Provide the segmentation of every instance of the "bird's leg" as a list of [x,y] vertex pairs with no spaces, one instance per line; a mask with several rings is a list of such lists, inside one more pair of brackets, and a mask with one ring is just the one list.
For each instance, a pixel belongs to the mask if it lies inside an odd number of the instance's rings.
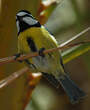
[[[14,60],[17,60],[17,57],[18,59],[21,55],[21,53],[18,53],[13,56],[15,56]],[[21,64],[23,61],[22,60],[18,60]]]
[[45,57],[44,53],[42,52],[46,49],[45,48],[41,48],[38,53],[39,53],[40,56]]

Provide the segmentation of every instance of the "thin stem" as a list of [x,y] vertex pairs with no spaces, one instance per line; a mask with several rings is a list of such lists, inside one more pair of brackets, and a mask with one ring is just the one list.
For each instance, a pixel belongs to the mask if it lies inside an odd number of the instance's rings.
[[[34,52],[36,53],[31,53],[26,55],[22,55],[18,58],[15,60],[15,56],[8,57],[0,59],[0,65],[6,64],[12,62],[18,61],[19,60],[23,60],[34,57],[39,56],[38,52]],[[50,49],[44,51],[43,53],[46,54],[50,52],[58,51],[60,48],[60,50],[69,48],[81,45],[88,43],[90,43],[89,39],[88,41],[85,41],[72,44],[66,45],[60,45],[59,47]]]
[[[18,71],[13,73],[9,76],[0,81],[0,89],[7,86],[13,82],[15,80],[24,74],[24,73],[29,72],[30,72],[30,69],[28,67],[24,67],[24,68]],[[29,85],[34,87],[39,81],[41,76],[43,75],[40,73],[36,74],[38,73],[32,73],[34,74],[30,74],[30,81]],[[31,81],[34,80],[33,82]],[[35,79],[36,79],[36,80],[35,81]]]
[[14,81],[16,79],[21,76],[25,73],[29,71],[29,68],[27,67],[24,68],[18,71],[13,73],[9,76],[3,80],[0,81],[0,88],[2,88],[8,85]]
[[[90,28],[87,28],[87,29],[83,31],[70,40],[69,40],[65,43],[64,44],[59,46],[60,47],[49,49],[44,51],[44,54],[46,54],[50,52],[56,51],[60,49],[64,49],[69,48],[76,46],[82,45],[88,43],[90,43],[90,40],[76,43],[68,45],[67,44],[71,42],[73,40],[80,36],[89,30],[90,30]],[[25,73],[29,71],[29,68],[27,67],[24,68],[18,71],[13,73],[8,77],[3,80],[0,81],[0,88],[2,88],[8,85],[16,79],[21,76]],[[0,59],[0,65],[5,64],[11,62],[15,62],[16,60],[15,61],[15,56],[13,56],[9,57]],[[20,56],[17,60],[23,60],[29,58],[34,57],[39,55],[37,51],[36,53],[25,55]],[[35,75],[34,77],[32,73],[32,77],[36,78],[40,78],[41,74],[39,74]]]
[[62,47],[66,45],[74,40],[78,38],[85,33],[89,31],[90,31],[90,27],[87,28],[78,34],[66,41],[65,43],[61,44]]
[[[90,29],[90,27],[89,27],[83,31],[75,36],[73,37],[69,40],[59,46],[60,47],[49,49],[44,51],[44,54],[46,54],[50,52],[56,51],[60,49],[62,50],[63,49],[71,48],[72,47],[85,44],[88,43],[90,43],[89,39],[88,41],[85,41],[72,44],[66,45],[69,43],[79,37],[83,34],[89,31]],[[30,58],[37,56],[39,56],[38,52],[34,52],[36,53],[31,53],[26,55],[22,55],[18,58],[17,59],[16,61],[15,58],[17,56],[13,56],[0,59],[0,65],[6,64],[12,62],[19,61],[17,60],[22,60]]]

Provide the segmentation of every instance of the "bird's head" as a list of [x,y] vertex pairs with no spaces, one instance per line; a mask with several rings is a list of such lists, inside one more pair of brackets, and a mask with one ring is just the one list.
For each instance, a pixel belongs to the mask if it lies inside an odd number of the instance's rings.
[[40,27],[41,26],[39,22],[33,17],[29,11],[25,10],[23,10],[19,11],[16,15],[16,23],[18,31],[18,35],[21,31],[22,32],[27,29],[31,27]]

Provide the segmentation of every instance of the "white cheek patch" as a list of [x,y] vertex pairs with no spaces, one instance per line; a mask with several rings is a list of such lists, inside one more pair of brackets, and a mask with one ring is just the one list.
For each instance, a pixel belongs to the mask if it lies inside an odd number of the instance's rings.
[[24,16],[23,21],[30,25],[33,25],[37,23],[39,21],[37,21],[30,17],[25,17]]
[[19,16],[23,16],[27,14],[26,12],[20,12],[16,15]]
[[20,30],[19,21],[16,21],[17,29],[19,33]]

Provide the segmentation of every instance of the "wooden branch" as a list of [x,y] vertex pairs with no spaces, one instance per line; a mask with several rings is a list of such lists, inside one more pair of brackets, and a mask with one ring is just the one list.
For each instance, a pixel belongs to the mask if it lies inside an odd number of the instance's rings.
[[[42,75],[41,73],[33,73],[32,75],[32,73],[27,77],[29,77],[28,84],[29,82],[28,86],[29,85],[28,91],[27,92],[26,97],[24,101],[25,101],[23,106],[23,110],[24,110],[30,99],[33,91],[35,87],[38,83],[39,82]],[[23,75],[24,73],[29,72],[30,72],[30,69],[28,67],[24,67],[24,68],[18,71],[13,73],[9,76],[5,78],[5,79],[0,81],[0,89],[9,85],[10,84],[16,79]]]
[[[18,71],[13,73],[8,77],[3,80],[0,81],[0,88],[2,88],[6,86],[12,82],[16,79],[21,76],[25,73],[29,71],[29,68],[27,67],[24,68]],[[17,60],[15,60],[15,56],[13,56],[5,58],[0,59],[0,65],[8,63],[13,62],[20,60],[23,60],[29,58],[34,57],[39,55],[38,52],[36,52],[34,53],[20,56]],[[50,52],[56,51],[60,49],[62,50],[63,49],[70,48],[76,46],[82,45],[88,43],[90,43],[90,40],[76,43],[68,45],[66,45],[72,41],[73,40],[70,40],[68,41],[62,45],[61,44],[58,48],[54,48],[50,49],[44,51],[44,54],[46,54]],[[89,29],[90,31],[90,28],[87,28],[87,29],[81,32],[82,33],[77,35],[73,38],[75,39],[81,35],[82,34],[88,31]],[[36,74],[38,75],[34,78],[36,78],[40,77],[40,74]],[[32,77],[35,77],[33,75],[32,73]]]
[[[9,62],[14,62],[19,60],[23,60],[34,57],[39,56],[38,52],[34,52],[36,53],[31,53],[26,55],[22,55],[18,58],[15,60],[16,56],[13,56],[0,59],[0,66],[4,64],[11,63]],[[59,46],[60,47],[49,49],[44,51],[43,53],[46,54],[50,52],[58,51],[60,48],[60,50],[69,48],[81,45],[88,43],[90,43],[90,40],[86,41],[85,41],[72,44]]]
[[62,47],[73,41],[78,38],[82,35],[89,31],[90,31],[90,27],[87,28],[78,34],[74,36],[62,44],[61,45]]
[[16,79],[21,76],[25,73],[29,71],[29,68],[27,67],[24,68],[18,71],[13,73],[9,76],[3,80],[0,81],[0,88],[2,88],[8,85],[14,81]]
[[[43,53],[46,54],[50,52],[57,51],[60,49],[62,50],[63,49],[71,48],[72,47],[85,44],[88,43],[90,43],[90,40],[76,43],[67,45],[69,43],[79,37],[83,34],[89,31],[90,29],[90,27],[87,28],[75,36],[73,37],[69,40],[59,46],[60,47],[49,49],[44,51]],[[20,60],[22,60],[30,58],[37,56],[39,56],[38,52],[34,52],[36,53],[31,53],[26,55],[22,55],[18,58],[16,59],[18,60],[15,60],[16,56],[13,56],[0,59],[0,66],[4,64],[11,63],[9,62],[14,62]]]

